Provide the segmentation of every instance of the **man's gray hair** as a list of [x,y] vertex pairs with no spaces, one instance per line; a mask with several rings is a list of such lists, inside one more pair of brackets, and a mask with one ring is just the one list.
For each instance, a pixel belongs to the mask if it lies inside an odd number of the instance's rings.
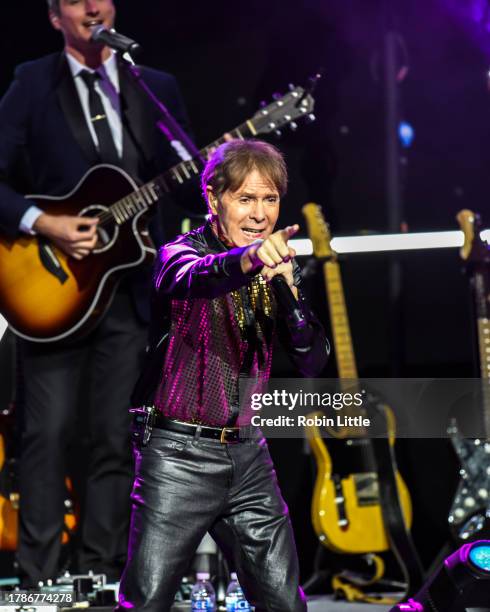
[[204,197],[209,204],[207,189],[210,185],[215,197],[220,199],[224,192],[228,190],[235,191],[242,185],[247,175],[255,169],[276,188],[281,197],[286,194],[288,177],[285,162],[281,152],[271,144],[258,140],[232,140],[221,145],[215,150],[207,162],[201,176],[201,186]]

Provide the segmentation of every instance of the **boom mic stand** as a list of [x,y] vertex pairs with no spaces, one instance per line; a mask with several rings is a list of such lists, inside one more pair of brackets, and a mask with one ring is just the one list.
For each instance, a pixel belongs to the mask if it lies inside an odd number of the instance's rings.
[[155,125],[165,137],[182,161],[188,161],[195,158],[203,164],[204,162],[197,148],[189,137],[179,125],[170,112],[160,99],[155,94],[144,80],[140,69],[135,63],[129,52],[125,52],[124,54],[120,54],[122,65],[126,72],[156,109],[161,116]]

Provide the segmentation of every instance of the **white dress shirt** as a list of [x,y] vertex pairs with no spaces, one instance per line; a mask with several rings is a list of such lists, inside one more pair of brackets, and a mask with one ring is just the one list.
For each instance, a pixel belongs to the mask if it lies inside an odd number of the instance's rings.
[[89,93],[88,88],[80,75],[83,70],[90,72],[96,72],[101,76],[95,83],[95,89],[101,97],[104,108],[113,138],[119,157],[122,157],[122,128],[119,93],[119,79],[116,56],[112,51],[110,57],[95,71],[88,68],[79,62],[70,54],[66,54],[68,62],[78,93],[81,103],[84,115],[93,140],[96,147],[98,147],[98,142],[95,130],[94,130],[89,109]]
[[[120,89],[116,55],[112,51],[110,56],[96,71],[100,76],[95,85],[95,89],[101,97],[102,101],[118,155],[122,158],[123,133],[119,93]],[[71,55],[66,53],[68,64],[75,83],[87,125],[96,148],[98,148],[98,140],[90,118],[88,88],[80,75],[81,70],[86,70],[90,72],[96,72],[82,64]],[[29,207],[22,217],[19,227],[21,231],[31,234],[35,233],[32,228],[36,220],[44,212],[34,205]]]

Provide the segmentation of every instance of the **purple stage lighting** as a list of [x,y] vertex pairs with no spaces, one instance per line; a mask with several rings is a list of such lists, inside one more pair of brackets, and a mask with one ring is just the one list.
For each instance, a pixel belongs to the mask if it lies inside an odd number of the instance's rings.
[[474,608],[480,611],[490,611],[490,547],[490,540],[482,540],[464,545],[446,559],[441,567],[426,583],[415,597],[407,602],[398,604],[390,611],[421,612],[464,612]]

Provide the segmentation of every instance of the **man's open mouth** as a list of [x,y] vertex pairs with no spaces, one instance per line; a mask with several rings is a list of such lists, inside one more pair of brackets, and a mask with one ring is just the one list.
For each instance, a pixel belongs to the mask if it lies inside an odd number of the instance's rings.
[[254,239],[261,237],[263,233],[265,228],[259,229],[255,228],[251,228],[245,227],[246,228],[241,228],[241,231],[247,236]]
[[103,20],[101,19],[92,19],[94,20],[90,20],[83,23],[84,27],[90,28],[103,24]]

